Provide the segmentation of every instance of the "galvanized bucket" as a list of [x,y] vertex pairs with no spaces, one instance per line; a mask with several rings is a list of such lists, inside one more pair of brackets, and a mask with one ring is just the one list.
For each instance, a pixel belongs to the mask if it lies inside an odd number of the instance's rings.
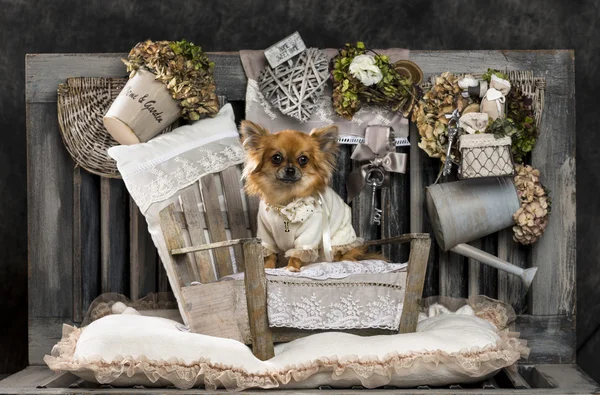
[[513,214],[519,209],[520,205],[516,189],[510,177],[495,177],[493,178],[478,178],[433,185],[426,188],[426,198],[427,208],[437,241],[441,248],[446,251],[459,244],[475,240],[513,225]]
[[530,286],[537,271],[536,267],[525,269],[511,264],[465,243],[475,240],[514,225],[513,214],[519,209],[520,205],[516,189],[510,177],[471,179],[429,186],[426,190],[426,203],[429,216],[437,242],[444,251],[451,251],[476,260],[482,263],[515,275],[521,279],[527,289]]
[[180,116],[181,110],[178,101],[173,99],[165,84],[156,80],[154,74],[144,69],[139,69],[133,78],[128,81],[103,118],[103,122],[107,130],[116,141],[124,145],[146,142],[157,135]]

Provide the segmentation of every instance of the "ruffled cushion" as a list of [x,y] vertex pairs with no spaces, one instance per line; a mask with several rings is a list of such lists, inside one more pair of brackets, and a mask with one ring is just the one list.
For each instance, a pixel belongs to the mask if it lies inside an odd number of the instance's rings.
[[478,318],[469,306],[465,306],[456,313],[440,313],[441,309],[429,309],[436,315],[420,321],[416,333],[383,336],[363,337],[333,332],[314,335],[276,346],[275,357],[267,361],[260,361],[254,357],[248,347],[236,341],[180,331],[176,322],[162,318],[133,315],[108,315],[81,329],[65,326],[62,340],[52,349],[52,356],[46,356],[45,361],[52,370],[72,372],[83,379],[116,386],[160,386],[173,385],[183,389],[202,385],[210,389],[222,387],[234,390],[253,388],[310,388],[322,385],[341,387],[360,385],[370,388],[386,385],[409,387],[420,385],[443,385],[475,382],[493,375],[500,369],[513,364],[528,353],[525,343],[506,331],[500,331],[488,321]]

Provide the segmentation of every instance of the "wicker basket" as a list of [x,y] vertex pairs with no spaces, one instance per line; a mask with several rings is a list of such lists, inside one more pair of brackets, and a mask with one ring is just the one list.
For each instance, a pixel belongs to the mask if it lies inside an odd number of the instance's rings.
[[[59,84],[57,102],[59,127],[65,147],[77,165],[92,173],[103,177],[114,178],[120,178],[115,161],[107,155],[108,148],[119,145],[109,134],[103,124],[103,117],[126,83],[128,78],[77,77],[67,79],[66,84]],[[165,128],[161,133],[170,131],[177,125],[173,124]]]

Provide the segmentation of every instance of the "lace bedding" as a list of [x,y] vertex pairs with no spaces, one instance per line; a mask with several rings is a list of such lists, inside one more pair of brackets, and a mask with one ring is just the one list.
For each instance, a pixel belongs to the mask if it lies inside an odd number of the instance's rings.
[[[400,322],[405,290],[407,264],[397,264],[374,260],[366,260],[358,262],[345,261],[341,262],[317,263],[305,266],[300,272],[293,273],[283,269],[266,269],[267,279],[267,304],[269,323],[271,327],[283,327],[313,330],[325,329],[330,330],[362,329],[373,328],[397,330]],[[220,281],[243,280],[243,272],[223,277]],[[243,287],[236,287],[237,292],[243,292]]]

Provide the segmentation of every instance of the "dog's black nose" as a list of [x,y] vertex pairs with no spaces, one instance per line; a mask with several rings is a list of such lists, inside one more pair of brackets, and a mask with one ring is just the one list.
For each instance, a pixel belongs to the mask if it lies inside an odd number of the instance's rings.
[[296,169],[293,167],[288,167],[285,169],[285,173],[287,175],[285,176],[292,177],[296,174]]

